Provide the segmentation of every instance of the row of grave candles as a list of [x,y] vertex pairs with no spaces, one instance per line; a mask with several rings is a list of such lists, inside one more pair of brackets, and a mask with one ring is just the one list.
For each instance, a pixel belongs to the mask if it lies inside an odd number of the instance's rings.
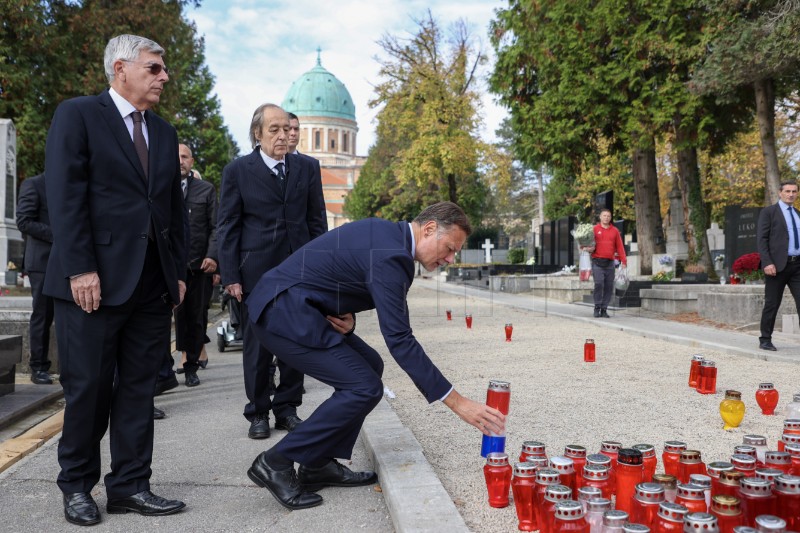
[[[664,474],[656,474],[657,459],[654,447],[645,443],[622,449],[619,442],[603,441],[598,454],[588,454],[585,447],[569,444],[561,456],[547,457],[544,444],[536,441],[524,442],[518,463],[512,469],[504,452],[489,452],[484,470],[491,507],[509,506],[509,489],[513,492],[520,530],[553,533],[576,531],[583,533],[621,532],[623,524],[643,526],[644,530],[634,528],[629,533],[680,531],[691,514],[707,514],[715,520],[700,528],[707,533],[728,533],[738,526],[755,527],[758,516],[777,516],[775,524],[784,523],[784,529],[800,531],[800,444],[784,444],[785,451],[767,451],[765,437],[748,434],[743,445],[735,447],[730,462],[715,462],[705,465],[698,450],[686,450],[686,444],[678,441],[666,441],[662,457]],[[603,525],[606,517],[612,523]],[[611,508],[613,496],[616,509]],[[800,426],[800,419],[793,422]]]
[[[507,322],[504,326],[505,338],[506,342],[511,342],[513,330],[513,324]],[[472,314],[467,313],[469,314],[465,314],[465,321],[467,329],[472,329],[473,319]],[[452,309],[446,309],[446,318],[448,322],[452,320]]]

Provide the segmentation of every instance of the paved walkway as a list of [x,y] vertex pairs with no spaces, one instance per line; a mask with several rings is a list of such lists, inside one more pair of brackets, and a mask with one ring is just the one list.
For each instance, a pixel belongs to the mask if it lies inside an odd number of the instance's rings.
[[[276,431],[268,441],[254,441],[246,438],[247,423],[241,415],[243,400],[240,351],[219,353],[209,344],[210,368],[199,373],[203,385],[192,390],[182,386],[156,399],[156,405],[167,412],[168,419],[156,422],[155,449],[152,484],[155,492],[187,501],[187,511],[170,517],[146,518],[135,515],[103,515],[104,522],[92,530],[101,531],[236,531],[467,531],[462,518],[437,479],[411,432],[400,424],[398,418],[384,400],[367,420],[353,458],[353,469],[375,468],[379,472],[381,493],[375,487],[323,490],[324,505],[310,510],[290,512],[279,506],[266,491],[250,483],[245,473],[254,457],[284,434]],[[763,352],[757,348],[757,337],[749,333],[733,332],[646,316],[637,309],[615,312],[610,319],[592,319],[590,307],[542,300],[528,295],[512,295],[444,284],[435,279],[417,279],[414,287],[489,300],[495,305],[517,307],[577,321],[585,321],[643,336],[760,359],[800,362],[800,338],[776,334],[774,340],[779,352]],[[56,437],[0,475],[0,507],[6,531],[59,531],[74,529],[62,519],[60,494],[54,480],[58,467],[56,459]],[[303,417],[330,394],[330,388],[311,379],[306,385],[308,392],[298,413]],[[99,504],[104,510],[105,495],[101,485],[94,491]],[[108,468],[107,440],[103,442],[104,468]]]

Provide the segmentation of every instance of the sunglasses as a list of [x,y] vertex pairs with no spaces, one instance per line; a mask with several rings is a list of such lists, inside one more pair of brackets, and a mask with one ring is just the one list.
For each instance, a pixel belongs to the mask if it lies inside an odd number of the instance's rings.
[[139,62],[130,60],[121,60],[129,63],[142,64],[145,69],[149,71],[153,75],[159,75],[163,70],[168,76],[170,72],[168,68],[158,63],[147,63],[143,64]]

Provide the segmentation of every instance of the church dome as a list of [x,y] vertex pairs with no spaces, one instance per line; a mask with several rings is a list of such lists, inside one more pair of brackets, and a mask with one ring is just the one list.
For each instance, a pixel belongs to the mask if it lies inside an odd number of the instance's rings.
[[308,116],[341,118],[355,121],[355,108],[350,94],[344,84],[322,66],[318,49],[317,65],[293,82],[282,103],[282,108],[301,117]]

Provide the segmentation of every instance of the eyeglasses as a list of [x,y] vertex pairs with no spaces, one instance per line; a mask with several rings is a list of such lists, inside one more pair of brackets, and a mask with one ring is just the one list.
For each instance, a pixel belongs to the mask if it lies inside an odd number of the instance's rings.
[[[163,71],[169,76],[170,70],[165,66],[159,63],[146,63],[142,66],[147,70],[153,75],[159,75]],[[143,64],[137,61],[129,60],[122,60],[122,61],[130,63],[139,64]]]

